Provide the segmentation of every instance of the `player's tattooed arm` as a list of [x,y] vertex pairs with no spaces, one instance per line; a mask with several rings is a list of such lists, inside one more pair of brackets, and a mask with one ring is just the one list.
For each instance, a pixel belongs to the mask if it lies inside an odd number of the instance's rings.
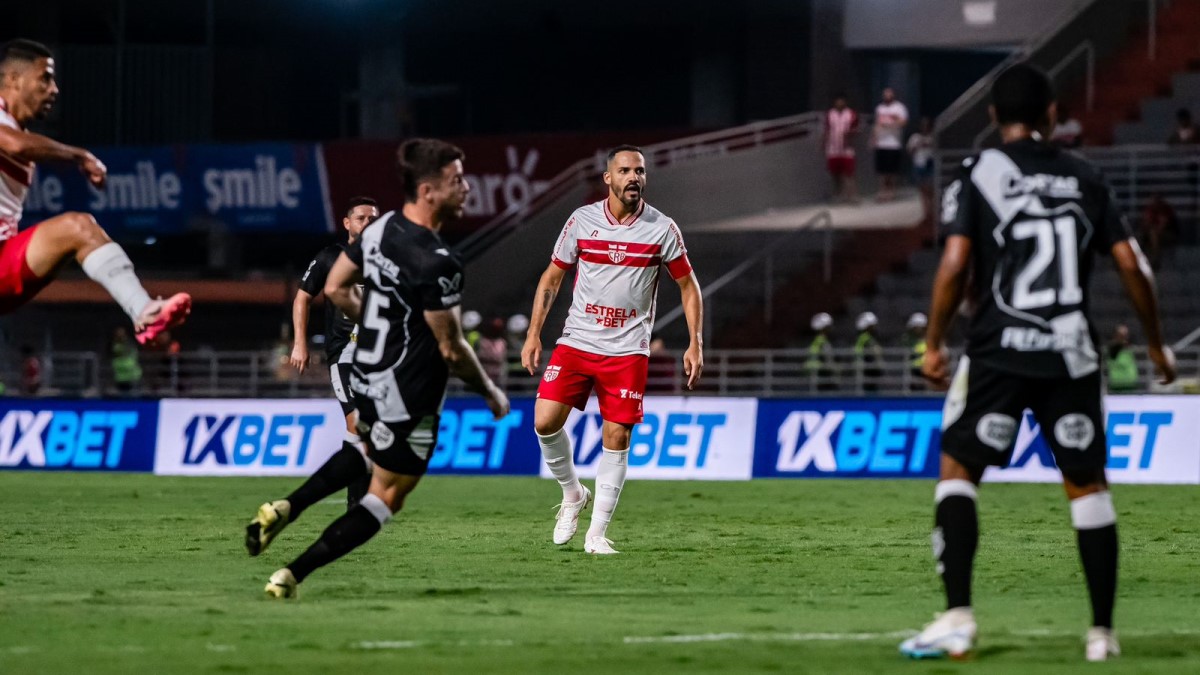
[[546,319],[566,275],[566,270],[552,262],[543,273],[539,281],[535,295],[526,341],[522,349],[522,365],[532,376],[540,366],[542,347],[540,335]]
[[361,318],[362,296],[354,291],[354,286],[362,281],[361,270],[345,253],[341,253],[330,270],[324,288],[324,292],[327,298],[353,321],[358,324]]
[[461,310],[458,306],[446,310],[424,311],[424,318],[437,340],[441,354],[451,373],[460,378],[468,388],[484,397],[494,415],[498,419],[506,415],[509,409],[507,397],[484,371],[475,352],[464,337],[461,321]]
[[103,187],[106,178],[107,170],[104,164],[87,150],[61,143],[43,135],[25,131],[21,131],[0,125],[0,150],[21,161],[32,162],[70,162],[76,164],[94,186]]

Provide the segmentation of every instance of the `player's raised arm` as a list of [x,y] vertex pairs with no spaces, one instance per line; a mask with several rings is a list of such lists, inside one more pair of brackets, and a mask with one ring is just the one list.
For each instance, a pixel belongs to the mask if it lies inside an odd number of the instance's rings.
[[1113,244],[1111,253],[1122,283],[1143,327],[1146,338],[1149,356],[1154,363],[1163,385],[1174,381],[1176,373],[1174,356],[1169,347],[1164,344],[1153,273],[1136,240],[1131,237]]
[[945,347],[945,335],[963,298],[971,257],[972,240],[965,236],[953,235],[947,238],[941,261],[934,282],[926,339],[927,349],[922,368],[923,375],[937,387],[947,387],[949,383],[948,358]]
[[683,356],[684,373],[688,378],[685,386],[691,391],[700,380],[704,365],[702,329],[703,325],[703,306],[702,291],[694,272],[690,272],[675,279],[681,291],[681,300],[689,332],[689,345]]
[[475,352],[465,338],[462,328],[460,307],[456,306],[445,310],[425,310],[424,317],[438,343],[440,352],[450,371],[464,382],[469,389],[483,396],[495,418],[499,419],[508,414],[510,407],[506,396],[484,371]]
[[324,291],[326,297],[352,320],[356,323],[360,322],[361,316],[362,296],[354,292],[354,285],[361,282],[361,269],[344,251],[339,256],[330,270],[325,282]]
[[553,261],[541,275],[535,294],[527,336],[521,353],[522,365],[531,375],[535,374],[540,365],[542,346],[540,336],[544,323],[558,293],[567,270]]

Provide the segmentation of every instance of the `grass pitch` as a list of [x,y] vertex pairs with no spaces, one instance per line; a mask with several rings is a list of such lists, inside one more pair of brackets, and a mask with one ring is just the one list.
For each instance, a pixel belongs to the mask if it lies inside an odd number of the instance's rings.
[[309,578],[295,601],[266,601],[261,592],[267,577],[306,546],[342,508],[333,502],[314,506],[260,558],[250,559],[241,548],[242,529],[260,502],[284,495],[297,480],[169,478],[131,475],[0,473],[0,673],[667,673],[881,673],[1200,672],[1200,565],[1195,487],[1115,486],[1124,554],[1117,617],[1124,657],[1100,666],[1083,662],[1081,639],[1090,617],[1067,508],[1059,486],[985,485],[980,496],[982,538],[974,600],[981,631],[975,663],[908,662],[896,653],[897,642],[940,610],[941,594],[929,551],[933,485],[927,481],[758,481],[750,483],[629,483],[610,533],[622,555],[600,559],[582,553],[582,532],[565,548],[549,543],[558,486],[545,480],[429,477],[410,498],[409,507],[367,546]]

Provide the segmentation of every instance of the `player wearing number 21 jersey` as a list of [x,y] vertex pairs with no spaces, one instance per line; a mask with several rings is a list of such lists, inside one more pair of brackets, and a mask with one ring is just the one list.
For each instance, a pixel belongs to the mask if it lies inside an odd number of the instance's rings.
[[[1144,328],[1150,355],[1166,381],[1173,379],[1173,359],[1163,343],[1152,276],[1109,187],[1086,159],[1043,142],[1055,124],[1057,111],[1049,78],[1031,65],[1016,64],[999,75],[992,85],[992,111],[1004,144],[965,161],[959,178],[945,190],[942,217],[946,241],[933,289],[923,373],[937,386],[950,386],[944,408],[940,478],[935,491],[934,552],[946,592],[946,612],[899,648],[905,655],[918,658],[962,655],[972,649],[976,627],[971,601],[972,566],[979,535],[975,498],[985,467],[1009,464],[1025,409],[1031,410],[1062,474],[1093,612],[1085,652],[1088,660],[1105,660],[1120,653],[1112,628],[1118,552],[1115,508],[1107,487],[1105,427],[1097,333],[1089,318],[1089,280],[1097,253],[1111,257]],[[944,338],[967,286],[975,308],[969,326],[966,352],[950,382]]]
[[548,467],[564,491],[553,538],[554,544],[566,544],[576,532],[579,512],[589,505],[592,494],[577,481],[570,441],[563,429],[571,408],[583,409],[592,390],[596,393],[603,423],[603,453],[597,467],[595,511],[583,546],[588,553],[616,554],[605,534],[625,479],[630,430],[642,420],[650,340],[661,268],[665,268],[680,288],[691,340],[683,361],[689,390],[698,382],[703,364],[700,330],[702,307],[700,286],[691,268],[678,225],[642,199],[646,181],[645,158],[635,146],[621,146],[610,152],[604,178],[610,192],[605,200],[579,208],[570,216],[554,247],[551,262],[539,282],[521,363],[533,375],[539,367],[541,348],[540,331],[566,272],[576,270],[576,280],[568,320],[540,382],[535,410],[535,429]]

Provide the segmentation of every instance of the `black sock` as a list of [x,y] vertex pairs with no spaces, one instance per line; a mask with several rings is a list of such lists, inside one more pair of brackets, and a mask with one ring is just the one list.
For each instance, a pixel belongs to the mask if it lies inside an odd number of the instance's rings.
[[1093,612],[1093,626],[1111,628],[1117,581],[1118,559],[1118,541],[1116,523],[1097,528],[1077,530],[1077,538]]
[[371,472],[364,472],[361,476],[353,481],[347,488],[347,511],[352,510],[368,492],[371,481]]
[[311,476],[291,494],[287,498],[290,504],[289,521],[294,522],[302,512],[312,505],[346,487],[364,474],[366,464],[362,455],[350,442],[344,442],[340,450],[331,457]]
[[[935,552],[938,562],[938,570],[943,580],[947,598],[947,609],[971,606],[971,582],[973,563],[979,536],[975,499],[962,495],[952,494],[941,499],[936,506],[934,542]],[[941,549],[939,554],[939,533]]]
[[360,504],[337,519],[325,530],[317,541],[288,566],[299,583],[316,569],[336,560],[366,542],[381,529],[382,523],[365,507]]

